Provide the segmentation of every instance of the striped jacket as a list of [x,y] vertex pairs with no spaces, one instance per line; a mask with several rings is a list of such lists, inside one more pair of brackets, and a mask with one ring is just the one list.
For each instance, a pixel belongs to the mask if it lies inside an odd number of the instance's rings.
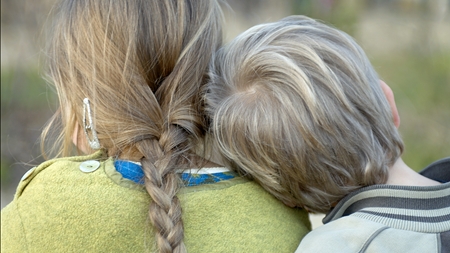
[[365,187],[346,196],[324,219],[324,225],[308,234],[302,241],[296,252],[312,252],[316,253],[327,252],[352,253],[356,252],[373,253],[392,253],[396,252],[421,253],[450,253],[450,157],[431,164],[420,173],[424,176],[443,183],[437,186],[424,187],[410,186],[376,185]]

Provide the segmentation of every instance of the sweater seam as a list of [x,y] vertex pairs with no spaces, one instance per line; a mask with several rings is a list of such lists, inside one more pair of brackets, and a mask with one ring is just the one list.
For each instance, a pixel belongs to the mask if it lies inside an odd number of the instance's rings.
[[19,205],[18,203],[14,203],[14,205],[17,211],[17,215],[19,216],[20,226],[23,232],[23,236],[25,240],[25,244],[26,252],[29,252],[29,247],[28,249],[29,243],[29,239],[28,241],[27,235],[23,221],[22,214],[21,216],[21,211],[19,209]]
[[441,233],[436,233],[436,251],[437,253],[441,253],[442,249],[441,247],[442,245],[440,234]]
[[389,228],[388,226],[385,226],[378,229],[373,233],[371,235],[364,243],[361,248],[358,252],[359,253],[364,253],[367,249],[370,244],[380,233]]

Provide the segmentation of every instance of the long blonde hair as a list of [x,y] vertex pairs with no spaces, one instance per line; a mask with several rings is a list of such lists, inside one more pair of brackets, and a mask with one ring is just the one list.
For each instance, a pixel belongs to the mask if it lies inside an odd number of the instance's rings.
[[211,130],[222,153],[236,169],[258,181],[264,188],[288,205],[303,207],[311,211],[326,212],[339,200],[352,191],[364,186],[386,182],[388,169],[398,158],[403,150],[403,144],[393,122],[389,105],[381,90],[378,77],[363,51],[352,38],[343,32],[306,17],[292,16],[280,21],[253,27],[242,34],[218,52],[210,73],[211,81],[207,86],[205,96],[207,113],[212,121]]
[[101,147],[106,150],[109,156],[116,157],[126,154],[142,157],[141,162],[145,177],[145,187],[152,199],[149,216],[156,230],[156,240],[160,252],[185,252],[181,207],[176,195],[179,181],[176,170],[189,167],[195,145],[204,138],[204,117],[199,113],[202,106],[199,93],[207,67],[213,53],[221,44],[221,11],[217,1],[165,0],[152,1],[146,0],[63,0],[58,6],[48,51],[49,68],[48,75],[56,87],[61,107],[43,134],[44,141],[54,124],[62,123],[62,130],[55,145],[58,155],[67,156],[70,152],[74,127],[82,122],[83,98],[89,98],[96,130]]

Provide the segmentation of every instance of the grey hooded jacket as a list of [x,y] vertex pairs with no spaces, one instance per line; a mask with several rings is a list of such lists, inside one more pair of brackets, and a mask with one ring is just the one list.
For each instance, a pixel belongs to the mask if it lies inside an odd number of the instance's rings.
[[405,253],[450,253],[450,157],[435,162],[420,172],[424,176],[443,183],[442,185],[425,187],[411,186],[376,185],[362,188],[346,196],[324,219],[324,225],[309,233],[301,242],[296,252],[301,253],[313,252],[318,253],[328,252],[339,253]]

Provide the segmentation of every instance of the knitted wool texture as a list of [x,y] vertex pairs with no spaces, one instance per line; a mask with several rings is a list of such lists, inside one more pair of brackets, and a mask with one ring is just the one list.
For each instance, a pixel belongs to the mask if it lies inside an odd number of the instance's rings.
[[[36,168],[29,177],[19,184],[15,199],[1,211],[1,252],[151,252],[155,250],[153,227],[147,219],[148,206],[151,200],[142,186],[124,178],[114,169],[113,160],[109,159],[101,162],[99,169],[91,173],[81,172],[79,168],[82,162],[88,160],[98,160],[104,156],[100,151],[90,156],[56,159],[45,162]],[[294,252],[301,239],[310,229],[307,212],[301,210],[288,208],[265,191],[257,184],[242,177],[216,183],[182,188],[178,195],[182,203],[186,245],[189,252]]]

